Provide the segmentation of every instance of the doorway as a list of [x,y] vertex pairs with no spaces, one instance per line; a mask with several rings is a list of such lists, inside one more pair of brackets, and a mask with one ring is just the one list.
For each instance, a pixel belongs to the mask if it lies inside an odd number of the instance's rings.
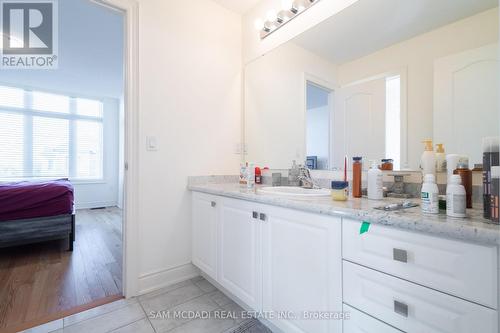
[[306,162],[309,169],[314,170],[329,170],[331,166],[331,144],[332,102],[332,97],[333,91],[329,89],[311,81],[307,81],[306,86]]

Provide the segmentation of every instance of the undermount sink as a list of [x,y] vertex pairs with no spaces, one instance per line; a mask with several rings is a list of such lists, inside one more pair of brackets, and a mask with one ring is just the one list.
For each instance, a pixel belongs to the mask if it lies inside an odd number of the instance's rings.
[[300,187],[284,186],[279,187],[264,187],[259,189],[257,193],[267,194],[278,195],[290,197],[327,197],[331,195],[331,191],[327,189],[308,189]]

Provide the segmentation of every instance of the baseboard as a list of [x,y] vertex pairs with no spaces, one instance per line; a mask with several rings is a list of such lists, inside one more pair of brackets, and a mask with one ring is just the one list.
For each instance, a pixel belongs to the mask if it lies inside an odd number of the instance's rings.
[[80,209],[88,209],[106,207],[113,207],[117,206],[117,202],[115,201],[107,201],[103,202],[88,202],[80,203],[76,202],[75,205],[75,209],[79,210]]
[[184,265],[157,271],[142,275],[139,278],[139,296],[168,286],[200,275],[200,270],[190,263]]

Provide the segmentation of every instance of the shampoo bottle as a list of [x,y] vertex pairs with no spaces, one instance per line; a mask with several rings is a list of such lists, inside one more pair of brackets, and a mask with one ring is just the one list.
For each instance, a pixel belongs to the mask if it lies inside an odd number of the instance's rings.
[[444,144],[436,144],[436,155],[435,153],[436,161],[436,168],[437,172],[446,172],[447,168],[446,167],[446,158],[445,151],[443,145]]
[[379,168],[376,162],[377,161],[373,161],[371,167],[368,172],[368,199],[379,200],[383,199],[383,172]]
[[422,171],[424,176],[428,174],[433,174],[435,177],[436,171],[436,156],[433,150],[433,141],[429,139],[422,141],[425,145],[425,149],[423,155],[422,153],[421,161],[421,165]]
[[439,191],[435,176],[430,174],[424,176],[424,181],[421,192],[422,206],[422,212],[429,214],[439,214]]

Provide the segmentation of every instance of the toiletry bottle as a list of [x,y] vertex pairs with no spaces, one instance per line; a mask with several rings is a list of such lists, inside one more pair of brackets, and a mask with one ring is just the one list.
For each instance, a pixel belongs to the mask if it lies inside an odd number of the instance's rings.
[[429,174],[424,176],[424,181],[421,192],[422,206],[422,212],[429,214],[439,214],[439,190],[437,185],[435,175]]
[[454,174],[459,175],[461,178],[462,184],[465,188],[466,192],[466,207],[469,208],[473,208],[472,195],[473,188],[472,185],[472,171],[468,168],[468,164],[463,162],[460,162],[457,167],[458,168],[454,170]]
[[448,181],[446,196],[447,194],[447,215],[451,217],[455,217],[462,218],[466,217],[466,192],[464,187],[461,183],[461,177],[458,175],[452,175]]
[[370,169],[368,172],[368,199],[379,200],[383,199],[383,172],[379,168],[376,162],[377,161],[373,161]]
[[461,158],[461,156],[457,154],[450,154],[446,155],[447,178],[447,181],[450,181],[449,180],[454,173],[455,168],[456,169]]
[[248,163],[246,170],[247,173],[246,174],[247,188],[250,189],[254,188],[255,184],[255,167],[253,163]]
[[436,171],[439,172],[446,172],[446,157],[445,153],[444,146],[443,144],[436,144],[436,155],[435,153],[436,159]]
[[483,198],[484,214],[484,218],[490,219],[491,207],[490,208],[491,200],[491,168],[494,166],[499,166],[500,148],[500,139],[497,137],[487,137],[483,139]]
[[491,169],[491,188],[490,201],[491,199],[490,208],[490,217],[492,222],[496,224],[500,224],[500,185],[500,166],[492,166]]
[[240,167],[239,184],[244,185],[248,184],[247,183],[246,178],[247,171],[247,167],[248,163],[242,163],[241,162]]
[[261,167],[255,167],[255,183],[258,184],[262,184],[262,172],[260,168]]
[[356,198],[361,198],[362,196],[362,157],[353,157],[353,178],[352,185],[353,197]]
[[435,175],[436,173],[436,158],[435,154],[433,150],[433,141],[429,139],[422,141],[425,145],[425,149],[422,155],[421,160],[421,166],[423,175],[431,174]]
[[292,167],[289,171],[288,176],[288,185],[291,186],[299,186],[300,182],[298,178],[300,173],[299,166],[297,165],[295,160],[293,160]]

